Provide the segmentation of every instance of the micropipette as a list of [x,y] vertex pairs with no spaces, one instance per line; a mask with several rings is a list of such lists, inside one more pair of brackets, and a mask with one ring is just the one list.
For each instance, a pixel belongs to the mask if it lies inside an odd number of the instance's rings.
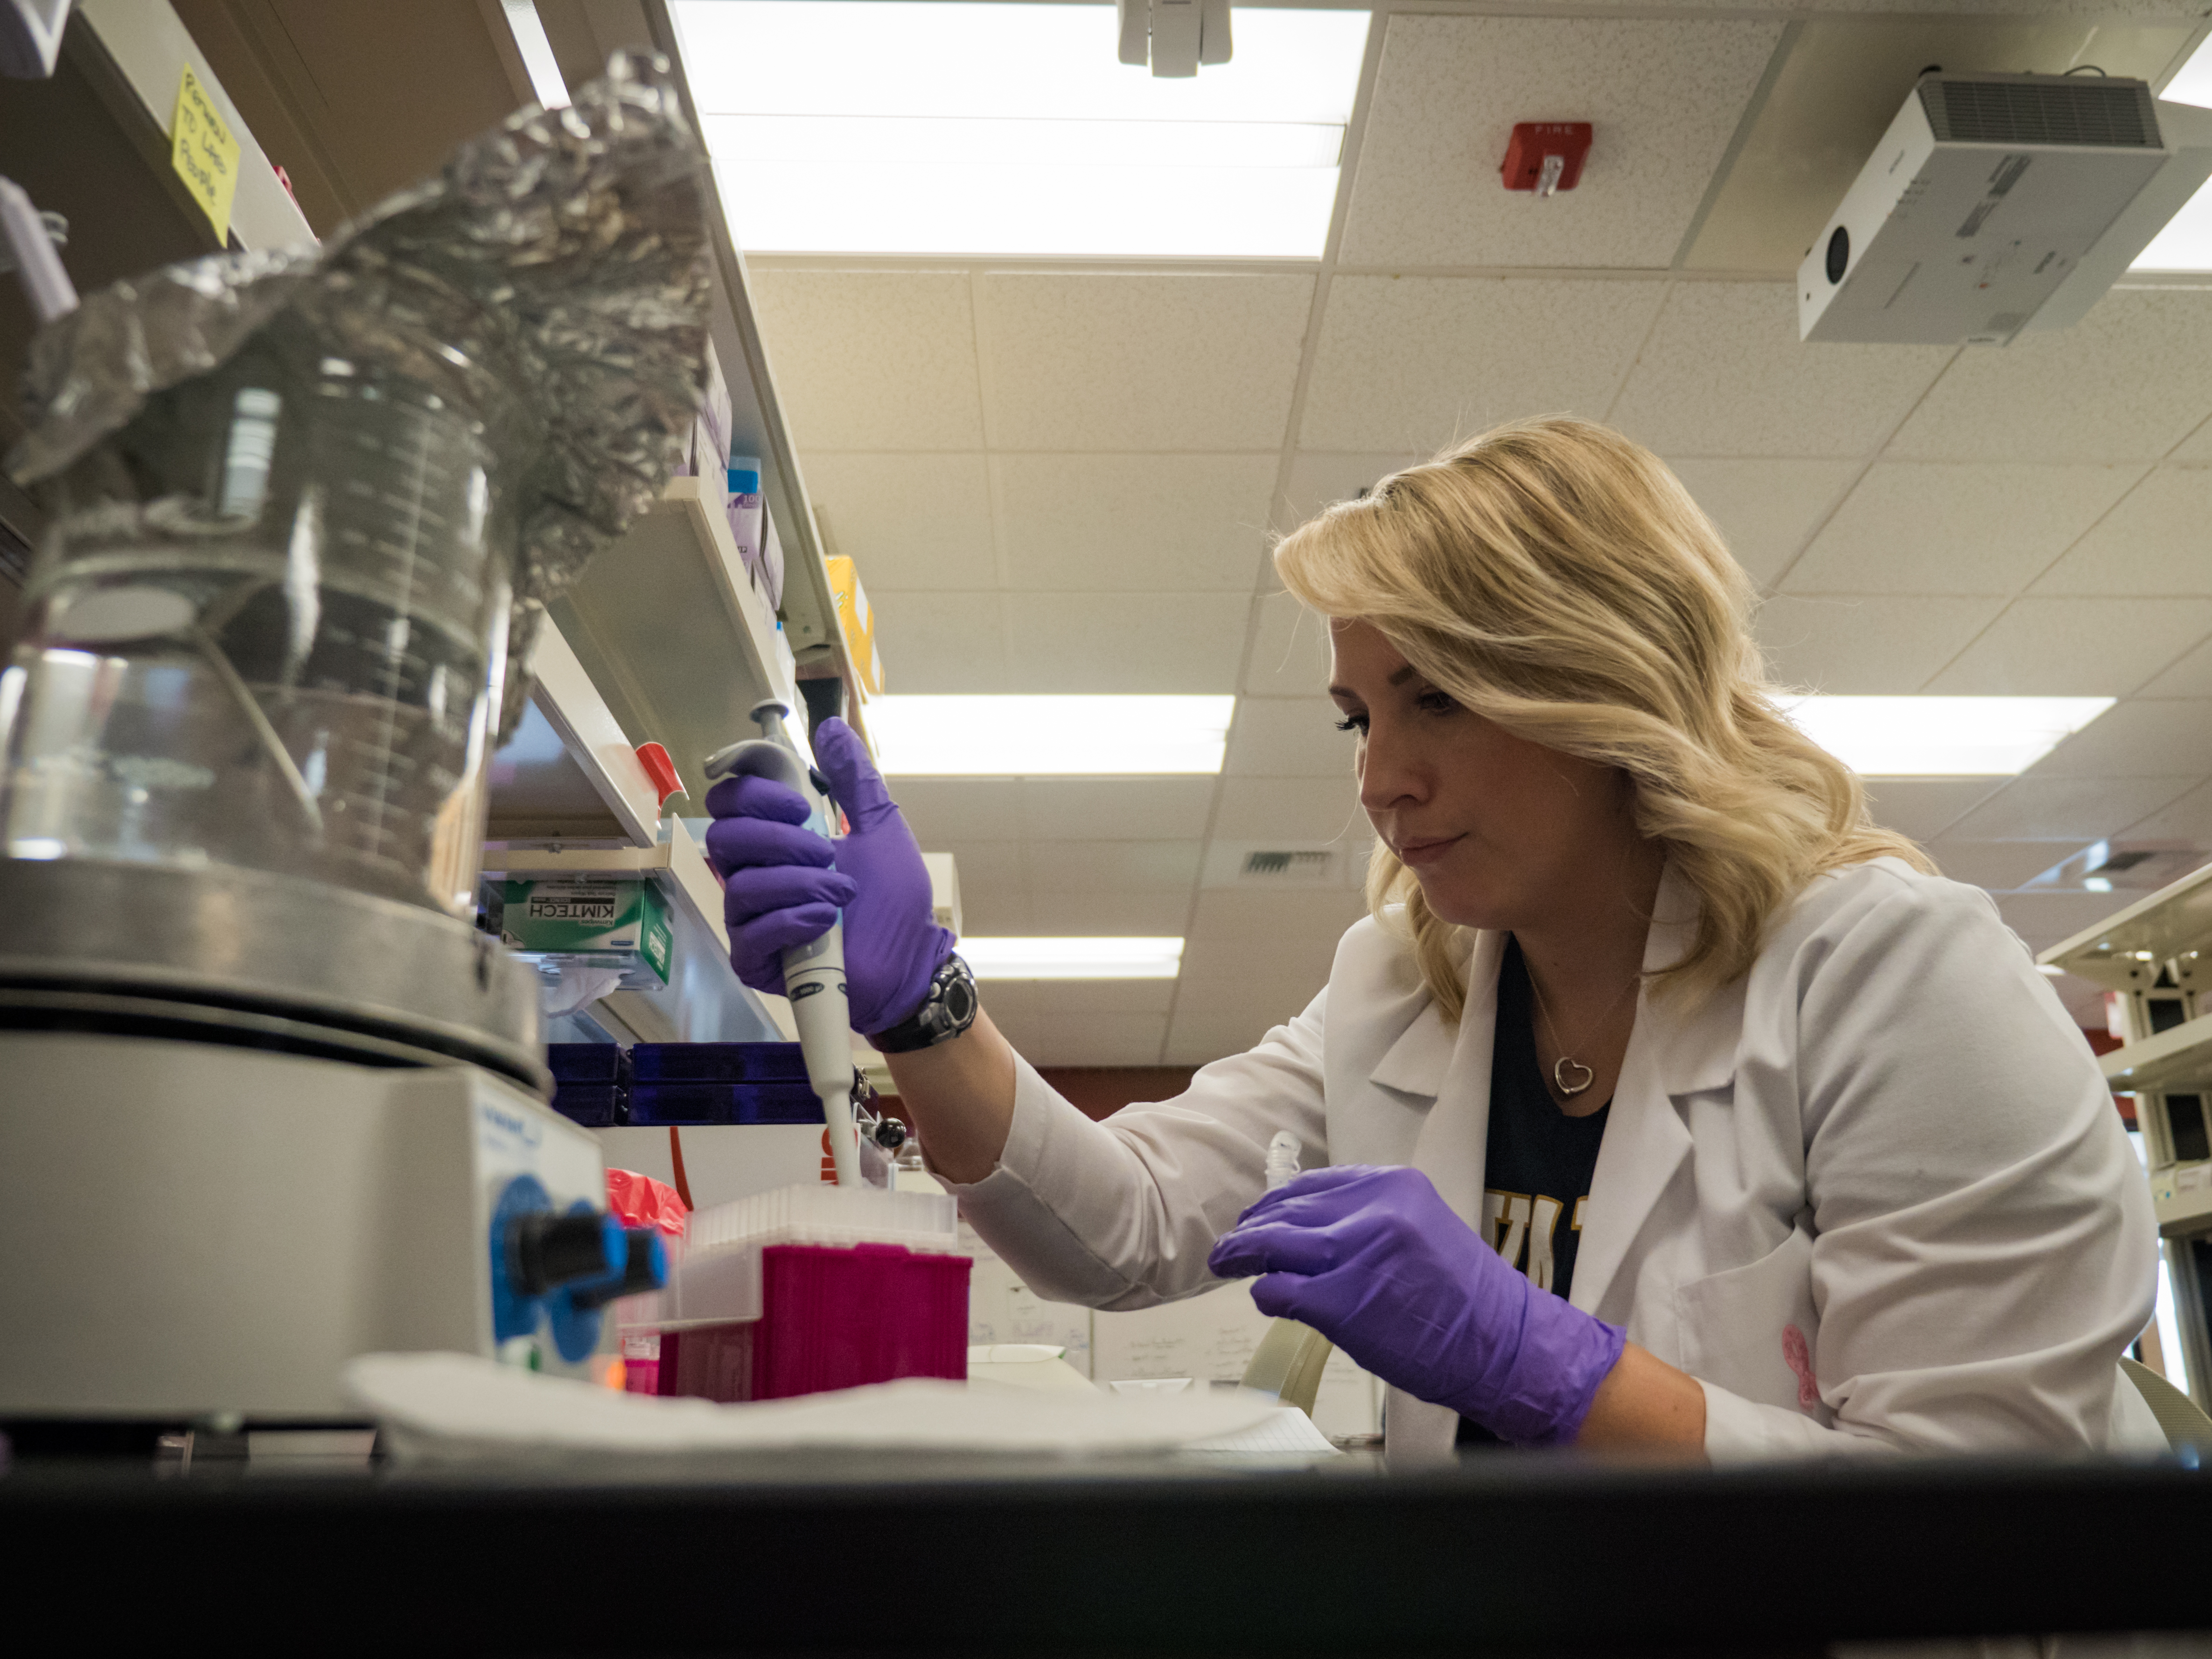
[[[786,949],[782,957],[783,976],[811,1086],[822,1102],[839,1186],[863,1185],[857,1133],[850,1106],[854,1073],[841,915],[818,939]],[[807,826],[827,840],[835,840],[838,812],[823,779],[801,759],[782,727],[791,711],[784,702],[771,699],[756,705],[750,714],[764,735],[731,744],[708,757],[702,768],[708,780],[742,775],[761,776],[797,792],[811,808]]]

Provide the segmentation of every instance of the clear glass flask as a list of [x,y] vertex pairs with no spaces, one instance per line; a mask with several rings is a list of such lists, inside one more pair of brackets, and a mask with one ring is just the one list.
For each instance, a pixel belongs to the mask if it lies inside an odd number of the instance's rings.
[[498,458],[529,451],[499,425],[526,418],[517,408],[484,409],[482,374],[444,386],[327,354],[305,327],[277,323],[210,373],[153,395],[131,421],[40,488],[51,522],[25,593],[27,625],[0,684],[0,852],[11,858],[90,858],[236,866],[302,876],[460,915],[472,908],[481,847],[484,774],[498,720],[518,540],[512,490]]

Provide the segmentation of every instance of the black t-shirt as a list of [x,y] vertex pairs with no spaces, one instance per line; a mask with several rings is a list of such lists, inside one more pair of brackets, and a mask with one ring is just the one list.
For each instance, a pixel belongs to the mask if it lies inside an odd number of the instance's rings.
[[[1546,1087],[1531,1025],[1532,988],[1517,942],[1509,938],[1500,973],[1492,1060],[1483,1211],[1478,1228],[1509,1264],[1522,1271],[1536,1286],[1565,1297],[1571,1287],[1588,1194],[1611,1103],[1584,1117],[1566,1116]],[[1488,1429],[1462,1418],[1456,1440],[1462,1446],[1500,1443]]]

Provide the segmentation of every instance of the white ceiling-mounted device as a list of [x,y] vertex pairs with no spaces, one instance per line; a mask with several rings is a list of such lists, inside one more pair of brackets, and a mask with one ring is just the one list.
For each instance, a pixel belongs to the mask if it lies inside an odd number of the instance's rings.
[[1797,274],[1801,337],[1808,341],[2008,345],[2023,329],[2064,327],[2081,319],[2212,173],[2212,111],[2156,100],[2144,81],[2090,76],[1925,73],[1808,254]]
[[1116,0],[1120,62],[1130,65],[1149,65],[1154,77],[1189,77],[1196,75],[1200,66],[1230,63],[1232,53],[1230,0]]

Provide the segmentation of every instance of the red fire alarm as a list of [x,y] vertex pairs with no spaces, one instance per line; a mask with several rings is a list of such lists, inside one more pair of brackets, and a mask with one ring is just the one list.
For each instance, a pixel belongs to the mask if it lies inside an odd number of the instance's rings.
[[1501,171],[1507,190],[1531,191],[1541,198],[1577,186],[1592,141],[1593,125],[1585,122],[1516,123]]

